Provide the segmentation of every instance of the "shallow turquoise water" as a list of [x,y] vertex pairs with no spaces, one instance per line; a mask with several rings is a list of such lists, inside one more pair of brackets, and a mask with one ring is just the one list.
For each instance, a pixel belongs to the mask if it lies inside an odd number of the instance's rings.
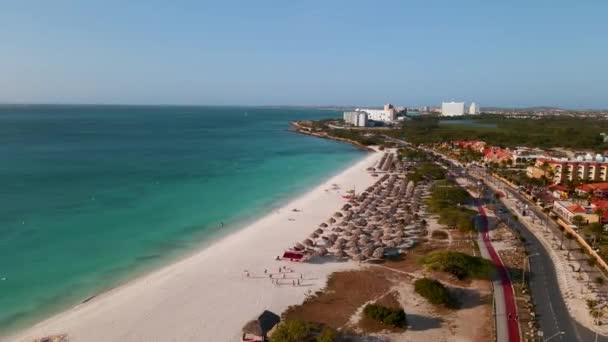
[[65,308],[137,274],[158,266],[245,222],[259,216],[362,157],[364,153],[348,145],[287,132],[289,120],[336,117],[338,112],[299,109],[227,107],[40,106],[0,106],[0,278],[5,277],[0,283],[0,333],[28,325],[55,311]]

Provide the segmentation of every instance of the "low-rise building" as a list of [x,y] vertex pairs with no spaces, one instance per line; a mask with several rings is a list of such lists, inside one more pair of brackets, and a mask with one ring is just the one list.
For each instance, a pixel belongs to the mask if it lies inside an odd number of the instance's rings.
[[553,184],[549,186],[548,185],[547,189],[555,199],[562,200],[567,199],[569,194],[569,189],[566,187],[557,184]]
[[588,184],[584,184],[576,187],[575,191],[579,194],[584,195],[592,196],[598,198],[608,198],[608,183],[592,183]]
[[486,147],[486,143],[482,141],[453,141],[452,144],[453,147],[461,149],[471,148],[474,151],[478,152],[483,153]]
[[561,219],[568,224],[572,225],[576,223],[572,220],[576,216],[581,216],[583,219],[582,223],[587,224],[591,223],[598,222],[598,217],[595,213],[596,209],[596,205],[584,205],[576,203],[569,201],[554,201],[553,212]]
[[513,160],[513,153],[509,150],[496,147],[489,147],[483,150],[484,158],[484,162],[489,163],[506,163],[510,164]]

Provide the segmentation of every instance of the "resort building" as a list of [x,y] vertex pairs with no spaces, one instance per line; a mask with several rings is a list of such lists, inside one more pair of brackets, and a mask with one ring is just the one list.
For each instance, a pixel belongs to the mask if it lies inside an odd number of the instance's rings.
[[356,111],[352,112],[344,112],[343,117],[345,123],[350,124],[354,126],[360,127],[364,127],[367,126],[368,114],[367,112],[361,111]]
[[453,147],[460,149],[465,149],[469,148],[473,150],[474,151],[482,153],[486,148],[486,143],[482,141],[453,141],[452,143]]
[[608,183],[592,183],[588,184],[584,184],[576,187],[575,191],[580,195],[586,195],[591,196],[597,198],[608,198]]
[[527,173],[528,177],[537,178],[545,177],[549,179],[554,183],[559,184],[568,181],[593,182],[604,182],[608,181],[608,159],[599,154],[595,156],[588,153],[572,159],[564,158],[538,158],[535,165],[527,168]]
[[569,193],[569,189],[566,187],[557,184],[553,184],[549,186],[548,185],[547,189],[555,199],[562,200],[564,200],[568,198]]
[[358,108],[354,110],[357,112],[363,112],[367,113],[367,118],[368,120],[384,122],[392,122],[397,120],[398,109],[397,111],[392,104],[385,104],[383,109],[376,109]]
[[513,160],[513,153],[509,150],[496,147],[487,147],[483,152],[484,156],[483,158],[484,162],[489,163],[500,163],[498,164],[505,163],[510,164]]
[[576,216],[581,216],[583,219],[582,223],[587,224],[591,223],[598,222],[598,215],[595,214],[596,209],[597,209],[595,205],[583,205],[571,202],[572,201],[554,201],[553,212],[561,219],[565,222],[570,225],[574,224],[573,219]]
[[468,115],[475,115],[480,113],[480,111],[478,105],[474,102],[473,101],[469,107]]
[[444,102],[442,103],[441,112],[442,116],[460,116],[464,115],[465,111],[465,103],[463,102]]

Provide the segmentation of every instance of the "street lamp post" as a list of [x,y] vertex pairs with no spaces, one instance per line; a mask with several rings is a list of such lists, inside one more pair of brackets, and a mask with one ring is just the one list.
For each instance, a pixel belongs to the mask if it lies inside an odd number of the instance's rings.
[[522,272],[522,291],[523,291],[525,280],[525,275],[526,266],[527,264],[529,270],[530,268],[530,258],[539,255],[539,253],[533,253],[535,254],[527,255],[524,261],[524,266]]
[[560,331],[546,339],[544,339],[544,342],[546,342],[558,336],[565,334],[565,332],[564,331]]

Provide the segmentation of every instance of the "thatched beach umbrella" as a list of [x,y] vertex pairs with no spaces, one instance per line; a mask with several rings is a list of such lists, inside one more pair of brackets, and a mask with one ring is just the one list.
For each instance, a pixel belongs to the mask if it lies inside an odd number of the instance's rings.
[[349,254],[351,255],[355,255],[360,254],[360,252],[359,248],[355,247],[351,247],[348,251]]
[[315,233],[320,234],[322,234],[324,231],[321,229],[319,228],[315,230]]
[[329,226],[325,223],[321,223],[320,226],[321,227],[326,228],[324,227],[328,227]]
[[310,234],[310,238],[315,239],[319,237],[320,236],[316,233],[314,232]]
[[336,222],[336,220],[332,217],[333,218],[329,218],[328,221],[331,225],[332,224]]
[[298,249],[304,249],[305,247],[303,244],[298,242],[298,243],[295,244],[295,248]]
[[354,240],[352,240],[346,243],[346,247],[356,247],[358,245],[356,241]]
[[320,256],[325,256],[328,252],[326,248],[325,247],[321,247],[317,249],[316,254]]
[[344,231],[345,230],[339,227],[335,227],[337,228],[333,228],[332,231],[337,232],[339,233]]
[[384,249],[382,248],[376,248],[378,249],[374,250],[373,255],[374,258],[380,259],[384,257]]
[[310,239],[305,239],[302,243],[307,246],[312,246],[314,244],[312,240]]
[[362,254],[358,254],[353,257],[353,259],[354,261],[361,262],[366,260],[365,256],[361,255]]
[[343,214],[339,212],[335,212],[337,213],[334,213],[334,217],[341,218],[339,217],[343,217]]
[[335,257],[340,258],[346,258],[347,256],[347,255],[344,251],[340,250],[335,253],[334,254]]

